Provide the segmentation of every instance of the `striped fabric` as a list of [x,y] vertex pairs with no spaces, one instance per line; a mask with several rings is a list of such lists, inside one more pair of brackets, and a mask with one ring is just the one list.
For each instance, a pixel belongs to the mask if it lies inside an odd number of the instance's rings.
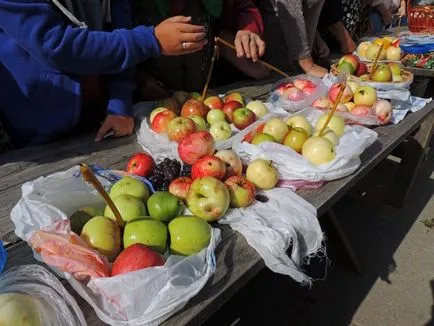
[[11,142],[8,134],[7,134],[5,129],[4,129],[2,124],[0,120],[0,154],[4,153],[14,148]]

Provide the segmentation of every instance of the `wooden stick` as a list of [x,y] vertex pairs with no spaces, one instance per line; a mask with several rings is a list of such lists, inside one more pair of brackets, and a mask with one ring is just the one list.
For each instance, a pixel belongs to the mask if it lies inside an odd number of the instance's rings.
[[[276,72],[286,78],[287,78],[291,77],[286,73],[272,65],[262,60],[258,60],[258,62],[270,69]],[[228,42],[218,37],[217,36],[216,41],[221,43],[226,46],[236,51],[236,50],[235,46],[234,46]]]
[[84,181],[85,181],[93,186],[103,198],[115,215],[116,221],[119,227],[124,227],[125,223],[123,220],[121,215],[117,208],[100,182],[96,177],[92,171],[87,164],[82,163],[79,164],[81,173],[83,177]]
[[207,93],[213,70],[214,65],[216,60],[217,57],[218,59],[219,48],[217,44],[214,45],[214,50],[212,58],[205,85],[202,94],[201,99],[202,103],[206,98]]
[[346,87],[346,82],[342,82],[340,86],[340,89],[337,95],[336,101],[335,101],[331,110],[329,114],[325,123],[319,133],[319,136],[322,136],[325,131],[326,130],[328,125],[331,120],[331,119],[336,111],[337,107],[344,92]]
[[376,69],[378,64],[379,58],[381,54],[381,52],[384,46],[384,44],[383,42],[380,46],[379,50],[374,61],[369,77],[370,81],[372,78],[372,76]]

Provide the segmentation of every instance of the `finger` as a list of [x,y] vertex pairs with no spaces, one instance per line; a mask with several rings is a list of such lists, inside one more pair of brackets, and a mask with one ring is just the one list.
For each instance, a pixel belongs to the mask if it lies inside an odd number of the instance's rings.
[[179,30],[184,33],[205,33],[206,31],[205,27],[204,26],[188,24],[179,24]]
[[258,56],[261,57],[264,55],[265,51],[265,46],[266,46],[264,41],[261,39],[259,37],[257,41],[259,50],[258,51]]
[[[103,125],[102,125],[97,133],[95,140],[96,141],[98,142],[104,139],[105,134],[112,128],[112,125],[106,122],[105,121]],[[116,136],[116,133],[115,134]]]
[[248,35],[244,35],[242,38],[242,45],[244,53],[247,58],[251,58],[250,47],[250,37]]
[[255,38],[251,38],[250,43],[250,49],[251,57],[253,62],[257,62],[258,56],[258,49],[257,42]]
[[236,49],[237,57],[241,58],[242,57],[244,56],[243,45],[242,47],[241,37],[237,36],[235,39],[234,44]]
[[184,52],[192,51],[193,50],[194,51],[202,49],[208,42],[207,38],[198,42],[185,42],[185,46],[184,47],[181,43],[181,47],[184,54]]
[[196,42],[200,41],[204,39],[206,35],[205,33],[186,33],[181,36],[183,41],[186,42]]
[[189,23],[191,21],[191,17],[181,16],[173,16],[175,17],[171,17],[165,20],[168,22],[175,23]]

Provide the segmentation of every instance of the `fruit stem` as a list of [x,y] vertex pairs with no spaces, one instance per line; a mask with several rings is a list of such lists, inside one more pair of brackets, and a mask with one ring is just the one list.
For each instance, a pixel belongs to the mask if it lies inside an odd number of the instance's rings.
[[374,73],[377,67],[380,55],[382,50],[384,46],[384,44],[383,42],[380,46],[379,50],[374,61],[369,77],[370,80],[372,80],[373,73]]
[[214,45],[214,50],[209,69],[206,81],[202,94],[201,98],[201,102],[203,102],[206,98],[207,92],[211,78],[215,62],[218,57],[219,53],[219,48],[217,44]]
[[100,182],[96,177],[92,171],[87,164],[79,163],[80,170],[83,177],[84,181],[92,185],[103,198],[115,215],[116,221],[119,227],[123,228],[125,224],[120,213],[110,197]]
[[323,134],[327,128],[328,125],[336,110],[345,90],[347,86],[346,82],[343,82],[340,84],[340,88],[336,98],[336,100],[333,104],[333,106],[329,114],[325,123],[321,129],[319,133],[319,136],[323,136]]

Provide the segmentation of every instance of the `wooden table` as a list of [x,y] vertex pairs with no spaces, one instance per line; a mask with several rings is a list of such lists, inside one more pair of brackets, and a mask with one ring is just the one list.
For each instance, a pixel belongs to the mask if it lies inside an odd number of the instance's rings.
[[[13,235],[14,226],[9,217],[10,211],[20,197],[20,188],[22,183],[44,175],[67,169],[80,162],[93,163],[112,168],[123,168],[128,157],[140,148],[134,137],[112,140],[99,144],[94,143],[93,138],[88,135],[46,146],[25,149],[0,156],[0,234],[9,244],[7,249],[9,254],[7,268],[23,264],[35,263],[31,250],[26,243],[17,240]],[[364,176],[393,151],[400,144],[412,134],[408,141],[408,155],[403,158],[401,169],[397,182],[403,191],[397,192],[395,197],[401,203],[411,187],[419,165],[422,161],[431,138],[434,118],[433,103],[420,111],[409,115],[400,124],[375,128],[379,135],[378,140],[363,153],[361,166],[357,172],[350,176],[327,184],[320,189],[308,191],[300,191],[299,194],[317,208],[319,216],[327,211]],[[215,274],[200,293],[188,303],[184,309],[167,320],[164,325],[200,324],[215,312],[233,295],[264,267],[264,262],[239,233],[233,231],[228,227],[222,227],[222,241],[217,250],[217,269]],[[238,89],[244,96],[262,99],[266,98],[272,83],[256,83],[256,86],[244,87],[240,84],[231,85],[219,91]],[[75,294],[89,325],[103,325],[87,303]]]

